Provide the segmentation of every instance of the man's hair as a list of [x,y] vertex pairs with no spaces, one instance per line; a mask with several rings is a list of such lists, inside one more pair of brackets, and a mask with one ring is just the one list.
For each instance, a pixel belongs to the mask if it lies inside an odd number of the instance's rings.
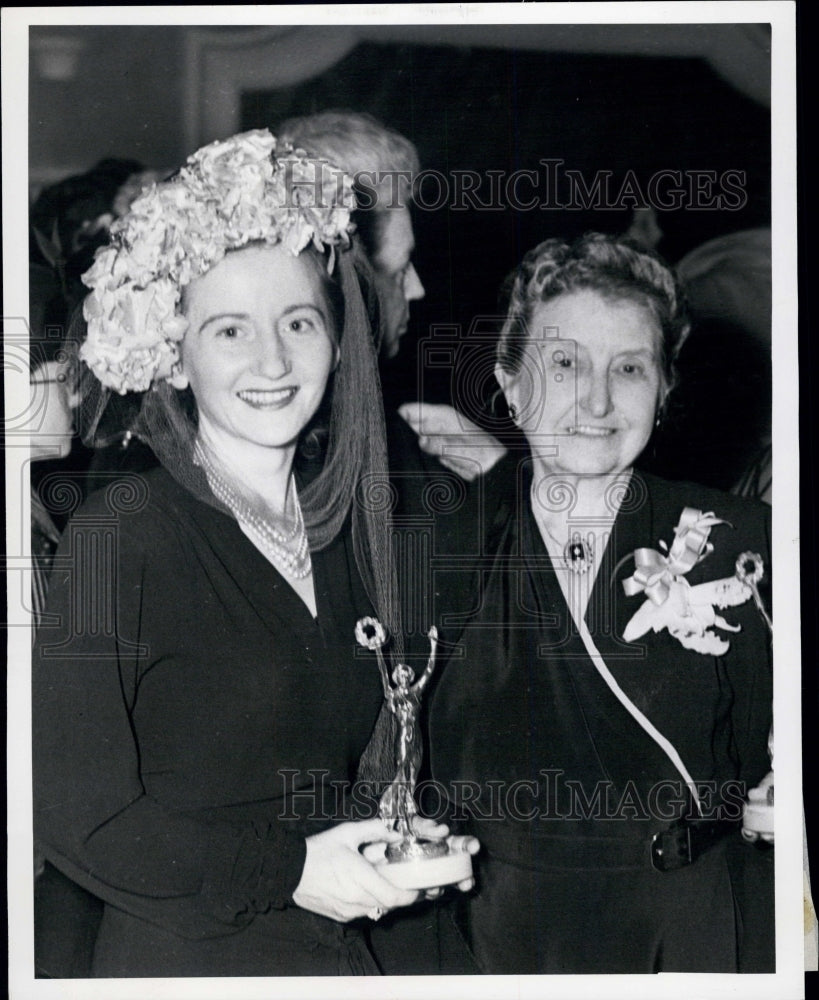
[[[330,110],[310,115],[290,118],[281,123],[276,131],[279,141],[304,150],[308,155],[325,158],[355,178],[363,173],[362,184],[354,183],[354,188],[361,197],[362,208],[353,215],[367,255],[372,259],[379,249],[382,213],[393,201],[393,191],[399,189],[399,182],[388,178],[400,172],[414,177],[420,170],[420,161],[414,144],[400,133],[388,128],[370,114],[346,110]],[[400,196],[409,202],[412,192],[412,182],[400,183]]]
[[330,110],[312,115],[290,118],[281,123],[276,133],[281,142],[288,142],[312,155],[325,157],[351,175],[364,172],[376,175],[380,173],[407,171],[415,175],[420,168],[418,155],[414,144],[400,134],[388,128],[369,114],[344,110]]

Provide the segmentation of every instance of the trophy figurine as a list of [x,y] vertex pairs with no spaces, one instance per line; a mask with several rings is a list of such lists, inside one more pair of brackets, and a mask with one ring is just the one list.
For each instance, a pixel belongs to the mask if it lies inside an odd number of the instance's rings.
[[390,677],[382,649],[386,641],[386,632],[376,618],[362,618],[356,625],[356,638],[360,644],[376,653],[386,706],[395,719],[397,728],[394,750],[396,774],[379,801],[379,814],[389,829],[398,831],[402,837],[400,841],[388,845],[381,873],[396,886],[407,889],[429,889],[463,881],[472,875],[471,856],[467,850],[452,849],[446,840],[425,840],[416,836],[412,829],[412,819],[418,812],[414,794],[422,758],[422,742],[418,724],[422,696],[434,670],[438,636],[435,625],[428,632],[431,648],[428,665],[416,681],[414,669],[403,663],[398,663]]

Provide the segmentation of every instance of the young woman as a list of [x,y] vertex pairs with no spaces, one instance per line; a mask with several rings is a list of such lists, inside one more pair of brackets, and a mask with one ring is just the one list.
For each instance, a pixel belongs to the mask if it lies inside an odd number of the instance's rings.
[[[360,820],[348,792],[383,699],[378,674],[370,660],[356,658],[355,623],[372,612],[397,632],[387,516],[365,493],[386,474],[384,435],[375,356],[347,246],[352,183],[339,170],[297,155],[275,156],[275,138],[258,130],[210,145],[193,155],[175,177],[148,190],[112,228],[112,239],[85,276],[87,332],[79,355],[89,371],[82,411],[89,430],[115,419],[120,402],[140,407],[135,431],[153,448],[162,466],[92,496],[69,525],[56,559],[47,612],[60,624],[40,630],[34,662],[35,837],[48,861],[106,903],[94,954],[94,976],[357,974],[377,971],[355,921],[411,904],[418,894],[394,888],[371,863],[392,835],[377,818]],[[329,450],[320,474],[303,489],[293,476],[294,453],[320,410],[329,423]]]

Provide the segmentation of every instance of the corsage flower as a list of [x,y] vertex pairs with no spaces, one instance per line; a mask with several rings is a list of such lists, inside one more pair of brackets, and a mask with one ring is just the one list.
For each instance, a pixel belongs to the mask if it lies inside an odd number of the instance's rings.
[[714,550],[708,539],[712,527],[725,522],[710,513],[704,513],[693,508],[685,508],[675,529],[675,539],[670,549],[663,543],[659,543],[667,555],[653,549],[638,549],[634,551],[635,570],[632,576],[623,581],[624,591],[630,596],[645,592],[647,599],[630,620],[622,636],[628,642],[635,641],[650,630],[657,632],[667,629],[684,647],[713,656],[723,655],[730,647],[730,643],[716,632],[715,628],[738,633],[740,626],[731,624],[714,610],[743,604],[753,596],[753,588],[742,574],[693,586],[685,579],[685,574]]
[[185,383],[179,371],[178,342],[183,338],[187,323],[178,311],[183,287],[218,263],[227,252],[257,240],[280,245],[295,256],[311,243],[319,250],[331,247],[329,268],[333,267],[335,246],[349,244],[350,217],[355,204],[351,178],[325,160],[309,159],[303,151],[290,151],[276,158],[276,138],[267,130],[253,130],[207,146],[193,154],[174,177],[144,190],[133,202],[128,213],[111,224],[111,243],[98,251],[93,264],[81,279],[92,290],[83,304],[88,333],[79,354],[102,384],[120,393],[145,390],[158,380],[167,380],[181,388]]

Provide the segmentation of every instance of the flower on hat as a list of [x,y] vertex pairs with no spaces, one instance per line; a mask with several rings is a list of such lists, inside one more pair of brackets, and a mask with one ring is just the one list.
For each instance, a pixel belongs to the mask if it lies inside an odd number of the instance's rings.
[[143,391],[162,379],[180,387],[186,384],[179,373],[179,345],[188,323],[178,312],[183,287],[218,263],[227,252],[255,241],[281,245],[294,256],[311,244],[319,250],[349,243],[350,215],[355,206],[351,178],[323,159],[308,159],[304,151],[290,151],[276,157],[276,138],[267,130],[253,130],[197,150],[173,179],[151,186],[132,202],[129,212],[111,225],[111,243],[98,251],[92,266],[81,279],[92,290],[83,303],[88,332],[79,354],[102,384],[118,392]]

